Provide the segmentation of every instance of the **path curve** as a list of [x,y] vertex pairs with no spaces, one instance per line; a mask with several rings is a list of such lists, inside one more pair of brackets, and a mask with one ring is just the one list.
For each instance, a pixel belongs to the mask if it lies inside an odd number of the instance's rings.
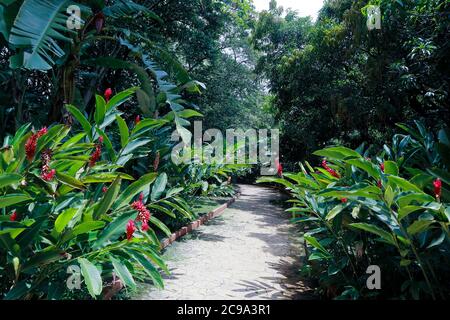
[[188,236],[173,244],[163,253],[172,275],[165,277],[165,290],[160,290],[146,286],[136,299],[147,300],[222,300],[307,299],[311,297],[309,287],[299,279],[299,262],[302,251],[298,235],[280,205],[273,202],[282,200],[282,195],[274,190],[260,186],[240,185],[242,196],[219,217],[209,222]]

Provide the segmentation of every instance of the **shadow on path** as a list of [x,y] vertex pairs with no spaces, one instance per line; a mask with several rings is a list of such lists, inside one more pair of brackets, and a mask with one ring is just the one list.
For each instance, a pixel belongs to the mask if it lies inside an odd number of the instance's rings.
[[165,276],[165,290],[157,290],[146,285],[136,299],[230,300],[228,299],[242,300],[255,299],[260,300],[313,299],[312,291],[306,282],[301,279],[299,272],[303,250],[300,237],[294,225],[289,222],[289,215],[285,213],[280,203],[287,197],[275,191],[261,186],[241,185],[241,196],[222,216],[211,221],[186,237],[170,246],[163,255],[171,269],[171,276]]

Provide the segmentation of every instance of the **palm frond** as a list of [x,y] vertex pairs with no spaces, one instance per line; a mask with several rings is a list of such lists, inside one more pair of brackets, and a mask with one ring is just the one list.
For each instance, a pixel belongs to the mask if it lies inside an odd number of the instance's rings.
[[55,58],[60,58],[64,56],[65,52],[58,43],[58,41],[67,42],[73,41],[64,34],[76,32],[68,29],[67,24],[69,16],[67,9],[71,3],[67,0],[25,0],[19,10],[10,33],[9,42],[15,49],[20,49],[19,53],[12,57],[10,61],[12,68],[22,68],[44,70],[49,70],[55,62]]

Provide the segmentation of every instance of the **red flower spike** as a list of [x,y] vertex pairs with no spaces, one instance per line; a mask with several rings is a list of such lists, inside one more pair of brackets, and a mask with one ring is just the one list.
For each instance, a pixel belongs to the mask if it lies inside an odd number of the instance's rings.
[[53,180],[55,175],[56,175],[56,171],[57,170],[53,169],[52,170],[44,172],[41,173],[41,178],[45,181],[49,182]]
[[103,193],[107,193],[108,192],[108,188],[105,186],[103,186],[102,191]]
[[135,224],[133,220],[129,220],[126,227],[127,240],[130,241],[133,237],[134,232],[135,234],[136,228]]
[[139,115],[137,115],[135,119],[135,125],[138,125],[141,121],[141,119]]
[[142,192],[139,197],[138,201],[133,202],[131,206],[134,210],[138,211],[138,215],[136,219],[136,221],[141,222],[142,224],[142,231],[145,232],[149,230],[148,221],[150,220],[151,214],[149,210],[148,210],[143,202],[143,198],[144,196]]
[[39,138],[48,133],[48,131],[47,127],[43,127],[42,129],[37,132],[37,134],[38,138]]
[[18,216],[16,211],[12,211],[14,212],[10,215],[10,221],[13,222],[17,220]]
[[381,163],[380,166],[381,171],[384,172],[385,172],[385,164],[383,163]]
[[326,170],[334,177],[339,179],[341,177],[339,173],[338,173],[333,169],[329,167],[326,160],[324,159],[322,162],[322,167]]
[[345,204],[346,202],[347,204],[348,200],[347,198],[343,198],[342,200],[341,198],[341,202]]
[[47,133],[48,131],[46,127],[44,127],[36,133],[29,137],[27,141],[26,140],[25,148],[27,160],[31,162],[33,159],[35,155],[37,144],[38,139]]
[[31,162],[34,157],[36,149],[37,143],[37,137],[36,135],[32,135],[26,142],[25,147],[26,156],[28,161]]
[[89,161],[89,165],[90,167],[94,167],[96,163],[100,160],[101,156],[102,148],[101,149],[101,144],[96,144],[95,149],[95,150],[92,154]]
[[110,98],[111,98],[112,94],[113,93],[111,88],[109,88],[105,90],[104,95],[106,102],[109,102]]
[[442,194],[442,183],[441,179],[438,178],[433,182],[434,190],[435,195],[437,199],[440,199]]
[[101,144],[103,144],[104,140],[103,136],[101,136],[98,138],[98,142]]
[[148,224],[148,222],[149,221],[145,220],[143,221],[142,222],[142,230],[143,232],[147,232],[150,228]]
[[382,187],[382,181],[380,180],[378,180],[377,185],[381,190]]
[[56,170],[54,169],[50,169],[50,164],[52,157],[52,150],[48,149],[44,151],[43,151],[41,155],[42,166],[41,169],[41,178],[45,181],[49,182],[53,180],[55,175],[56,175]]
[[275,163],[277,171],[277,175],[280,177],[284,176],[283,175],[283,168],[280,162],[279,161],[278,157],[275,161]]

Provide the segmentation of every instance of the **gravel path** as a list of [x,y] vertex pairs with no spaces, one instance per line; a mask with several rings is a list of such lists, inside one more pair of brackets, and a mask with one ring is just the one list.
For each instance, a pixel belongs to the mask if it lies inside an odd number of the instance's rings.
[[302,253],[299,236],[295,234],[295,227],[289,222],[289,218],[279,204],[273,202],[282,200],[282,196],[277,192],[261,186],[241,185],[241,197],[219,217],[173,244],[165,251],[164,255],[172,274],[165,277],[165,290],[159,290],[145,285],[135,299],[145,300],[150,299],[163,300],[228,300],[232,299],[241,300],[254,299],[258,300],[271,299],[311,299],[310,289],[298,277],[299,258]]

